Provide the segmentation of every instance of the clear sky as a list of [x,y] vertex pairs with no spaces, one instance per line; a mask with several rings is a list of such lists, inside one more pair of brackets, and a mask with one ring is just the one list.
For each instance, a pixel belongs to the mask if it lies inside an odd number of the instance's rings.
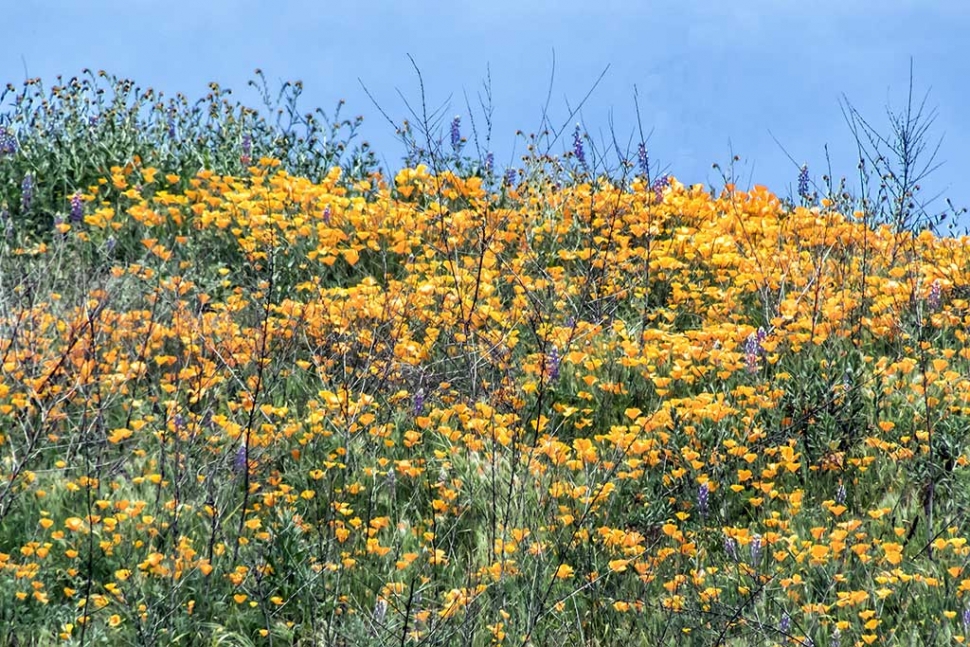
[[853,175],[857,156],[838,101],[844,94],[866,118],[887,133],[886,106],[905,107],[910,58],[914,59],[917,100],[929,89],[928,107],[938,110],[930,144],[943,137],[937,160],[945,163],[923,187],[927,197],[941,192],[959,206],[970,206],[967,153],[970,148],[970,57],[966,53],[970,6],[966,0],[742,0],[660,0],[579,2],[575,0],[490,0],[486,2],[289,0],[172,0],[162,3],[139,0],[25,0],[5,3],[3,36],[0,40],[0,81],[21,82],[27,74],[53,82],[54,75],[74,76],[84,67],[105,70],[170,94],[180,91],[194,99],[205,94],[209,80],[236,90],[236,97],[254,106],[258,98],[245,87],[257,67],[272,81],[301,79],[305,85],[303,109],[331,108],[340,97],[347,100],[347,113],[365,115],[364,135],[390,164],[397,165],[403,150],[360,86],[362,81],[389,115],[398,120],[408,117],[402,97],[416,101],[419,87],[407,54],[419,64],[432,107],[451,101],[446,114],[467,116],[463,93],[474,99],[490,70],[493,99],[496,162],[504,163],[523,150],[515,130],[535,131],[547,96],[556,55],[549,114],[561,125],[608,65],[608,72],[577,116],[595,138],[608,132],[610,121],[622,143],[635,131],[634,86],[638,89],[643,128],[652,131],[650,154],[683,182],[720,185],[720,177],[710,166],[740,155],[737,167],[740,185],[763,184],[783,196],[793,190],[800,163],[808,163],[814,179],[823,174],[827,144],[836,176]]

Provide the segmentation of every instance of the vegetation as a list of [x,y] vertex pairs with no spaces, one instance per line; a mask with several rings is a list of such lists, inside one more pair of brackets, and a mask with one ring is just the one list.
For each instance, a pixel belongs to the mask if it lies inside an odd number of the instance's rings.
[[113,92],[97,93],[98,75],[43,91],[37,80],[15,90],[0,129],[0,644],[595,645],[834,645],[963,643],[970,634],[970,438],[970,241],[920,227],[908,202],[884,216],[878,201],[854,203],[830,184],[817,196],[805,169],[796,199],[781,200],[763,187],[709,189],[651,175],[645,145],[607,174],[578,127],[562,156],[547,153],[557,134],[533,137],[520,169],[493,169],[491,158],[465,156],[459,119],[436,141],[427,116],[400,128],[413,164],[381,174],[365,146],[351,150],[354,123],[314,117],[296,112],[299,84],[287,85],[269,116],[230,102],[218,86],[198,105],[105,77]]

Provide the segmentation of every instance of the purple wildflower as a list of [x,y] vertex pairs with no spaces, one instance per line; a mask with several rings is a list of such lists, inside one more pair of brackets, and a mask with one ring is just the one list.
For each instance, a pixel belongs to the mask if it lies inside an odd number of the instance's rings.
[[727,536],[724,540],[723,544],[725,552],[730,559],[734,561],[738,561],[738,547],[737,542],[734,538]]
[[641,142],[638,147],[638,159],[641,175],[646,178],[649,178],[650,173],[649,160],[645,143]]
[[373,612],[373,621],[379,626],[383,626],[388,606],[387,601],[382,598],[378,598],[375,604]]
[[970,633],[970,607],[965,608],[962,614],[962,621],[964,634]]
[[387,488],[392,499],[394,498],[396,491],[396,473],[393,467],[390,469],[388,469],[385,479],[385,485]]
[[425,400],[425,392],[422,386],[415,394],[413,404],[415,417],[422,413]]
[[109,236],[106,242],[106,249],[109,254],[114,251],[116,246],[117,242],[114,236]]
[[586,159],[583,144],[582,132],[579,124],[577,124],[574,132],[573,143],[573,152],[580,165],[584,168],[586,168]]
[[460,128],[460,116],[456,115],[451,122],[450,131],[450,139],[452,148],[456,153],[460,151],[462,143]]
[[79,223],[83,221],[84,213],[82,197],[80,191],[76,191],[71,198],[70,221],[73,223]]
[[846,500],[847,492],[844,484],[840,483],[837,489],[835,499],[836,504],[840,505],[844,504]]
[[34,192],[34,182],[33,177],[29,172],[24,175],[21,185],[21,207],[22,211],[29,211],[33,200]]
[[240,158],[241,163],[245,166],[247,166],[251,163],[252,145],[252,139],[250,133],[243,134],[242,143],[242,154]]
[[783,634],[787,635],[791,629],[791,616],[786,612],[783,614],[779,624],[779,631]]
[[324,208],[322,216],[325,224],[329,225],[331,220],[331,208],[329,204]]
[[798,195],[804,199],[809,199],[809,178],[808,167],[807,165],[803,165],[800,170],[798,178]]
[[0,127],[0,156],[16,153],[18,148],[16,140],[8,129],[4,127]]
[[761,536],[757,534],[753,536],[749,547],[750,551],[751,565],[757,567],[760,565],[763,553],[762,547],[763,548]]
[[491,175],[493,170],[494,160],[494,156],[492,152],[488,152],[485,157],[484,164],[484,171],[486,175]]
[[710,490],[708,482],[705,482],[699,485],[697,498],[698,510],[702,517],[706,517],[709,510],[709,500]]
[[554,381],[558,379],[560,366],[560,358],[557,346],[553,346],[546,358],[546,364],[545,368],[550,381]]
[[765,352],[762,343],[767,338],[767,333],[763,327],[759,327],[758,331],[749,335],[745,343],[745,360],[746,370],[750,373],[756,372],[758,368],[758,360]]
[[506,169],[504,180],[507,185],[514,188],[516,184],[517,180],[517,173],[515,169]]
[[760,345],[755,334],[753,333],[748,336],[745,345],[745,365],[748,373],[753,373],[757,372],[758,366],[758,359],[760,355],[761,349]]
[[933,281],[927,301],[927,304],[931,312],[935,312],[939,310],[941,303],[941,285],[939,279]]
[[233,471],[241,475],[248,467],[248,452],[245,443],[242,443],[234,456],[233,465]]
[[745,346],[745,353],[751,355],[757,355],[760,351],[760,346],[757,339],[756,333],[750,333],[746,339]]
[[833,632],[831,637],[830,644],[833,647],[841,647],[841,632],[837,627]]
[[661,176],[655,180],[652,186],[652,191],[653,189],[657,202],[662,201],[663,197],[663,190],[668,187],[669,187],[670,183],[669,177],[665,176]]

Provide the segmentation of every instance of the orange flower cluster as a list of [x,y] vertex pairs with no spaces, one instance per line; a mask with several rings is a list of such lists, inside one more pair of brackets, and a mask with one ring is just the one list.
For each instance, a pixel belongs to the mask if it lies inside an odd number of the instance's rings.
[[267,158],[238,178],[202,172],[179,191],[180,178],[129,165],[88,191],[84,224],[62,224],[54,241],[11,248],[2,262],[27,269],[3,278],[0,332],[0,609],[23,603],[40,619],[58,618],[64,640],[92,631],[159,639],[215,622],[252,637],[299,636],[404,642],[472,627],[496,643],[554,643],[573,635],[684,636],[684,640],[759,633],[778,644],[902,642],[931,628],[963,642],[970,527],[965,510],[970,241],[876,227],[862,214],[787,205],[761,187],[745,192],[728,185],[719,196],[672,181],[661,195],[639,179],[624,188],[603,179],[558,186],[537,176],[515,188],[420,167],[348,185],[336,169],[320,184],[287,175]]

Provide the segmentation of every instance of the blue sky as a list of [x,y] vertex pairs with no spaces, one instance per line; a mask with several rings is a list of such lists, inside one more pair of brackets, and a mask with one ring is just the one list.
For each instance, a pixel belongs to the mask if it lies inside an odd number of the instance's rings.
[[941,192],[959,206],[970,206],[967,153],[969,149],[970,57],[962,54],[970,22],[970,4],[964,0],[830,0],[658,1],[491,0],[487,2],[395,2],[170,0],[164,4],[141,0],[35,1],[11,3],[3,10],[6,27],[0,45],[0,81],[19,82],[26,76],[77,75],[83,67],[106,70],[171,94],[180,91],[194,98],[205,94],[209,80],[234,89],[243,102],[258,103],[245,84],[258,66],[271,81],[301,79],[306,86],[303,108],[331,108],[339,98],[347,99],[347,112],[366,116],[363,134],[389,163],[396,164],[403,150],[360,86],[361,80],[390,115],[398,120],[409,116],[398,91],[411,101],[418,99],[418,84],[407,54],[418,63],[433,107],[452,99],[446,114],[467,116],[463,92],[474,98],[490,70],[494,108],[494,146],[497,162],[507,162],[523,149],[514,132],[537,129],[555,63],[549,115],[561,125],[607,66],[609,70],[577,117],[597,139],[612,124],[624,143],[636,126],[633,96],[636,85],[644,128],[652,131],[650,154],[683,182],[721,183],[712,163],[726,164],[733,153],[742,157],[736,167],[740,185],[763,184],[785,196],[795,184],[800,163],[808,163],[814,178],[823,174],[827,144],[836,176],[853,174],[857,155],[838,102],[842,95],[883,132],[889,131],[884,108],[905,106],[910,57],[914,60],[917,99],[930,90],[928,106],[938,111],[930,135],[943,138],[937,159],[945,164],[925,183],[924,196]]

